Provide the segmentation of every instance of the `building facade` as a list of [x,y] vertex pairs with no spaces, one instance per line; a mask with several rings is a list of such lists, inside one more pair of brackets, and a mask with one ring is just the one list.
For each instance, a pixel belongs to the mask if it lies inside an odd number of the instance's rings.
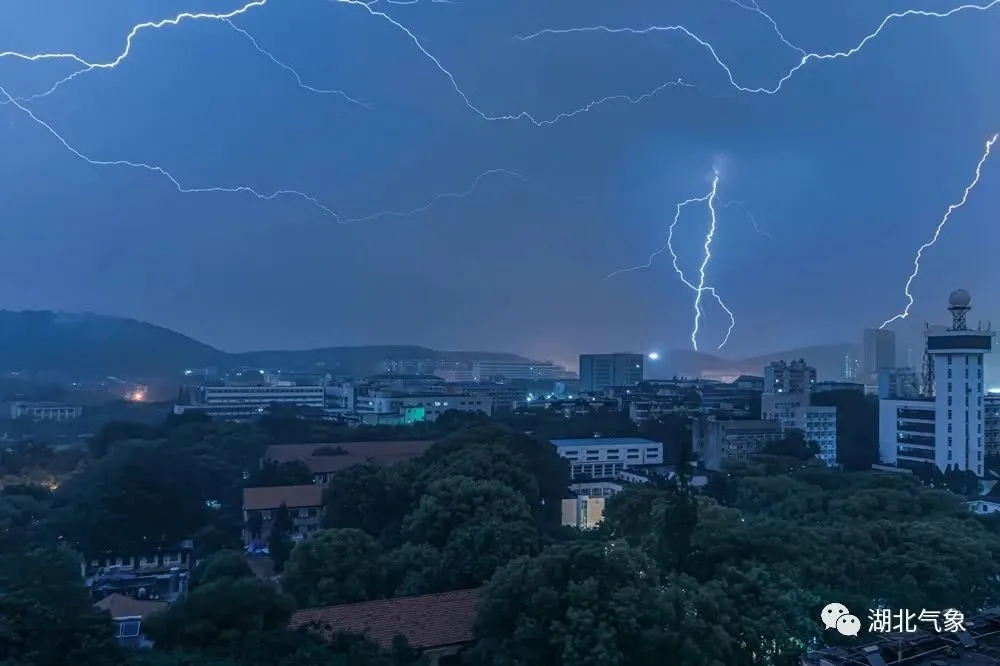
[[780,440],[783,436],[781,425],[777,420],[723,420],[712,417],[702,417],[694,420],[692,427],[692,437],[693,451],[706,469],[720,472],[726,459],[746,459],[762,452],[769,442]]
[[267,543],[278,511],[283,504],[289,510],[293,525],[292,537],[300,539],[305,537],[319,529],[321,522],[323,486],[317,484],[289,486],[245,488],[243,494],[244,541],[246,546],[259,546]]
[[801,359],[790,363],[783,361],[774,361],[765,368],[763,390],[764,394],[781,393],[807,394],[811,393],[817,380],[816,369]]
[[996,456],[1000,455],[1000,393],[994,392],[988,392],[984,399],[983,427],[984,431],[984,456]]
[[634,386],[643,380],[644,374],[644,358],[643,354],[627,353],[615,353],[611,354],[581,354],[579,360],[580,392],[585,393],[592,393],[601,392],[610,387]]
[[28,402],[18,401],[10,404],[10,415],[12,419],[29,419],[39,421],[64,421],[79,418],[83,412],[83,407],[53,402]]
[[814,442],[819,448],[818,458],[828,465],[835,465],[837,456],[837,418],[836,407],[811,405],[811,393],[779,393],[763,393],[761,401],[761,419],[765,421],[776,421],[782,430],[793,429],[801,431],[806,441]]
[[582,439],[559,439],[550,441],[559,455],[570,463],[571,478],[610,479],[623,469],[640,465],[663,464],[663,444],[642,438],[586,438]]
[[879,399],[896,400],[914,399],[920,397],[921,381],[920,375],[915,368],[884,368],[878,374],[878,395]]
[[876,375],[884,369],[896,367],[896,336],[894,331],[883,329],[864,329],[863,346],[862,371],[864,375]]
[[246,420],[265,413],[272,404],[293,405],[323,410],[325,404],[326,394],[324,386],[272,385],[251,385],[200,386],[193,393],[190,405],[176,405],[173,410],[177,414],[182,414],[187,411],[202,411],[215,418],[231,420]]
[[972,297],[964,290],[955,290],[949,297],[949,311],[953,320],[949,327],[928,327],[925,331],[925,389],[921,398],[906,400],[879,400],[879,429],[880,457],[883,463],[907,467],[919,464],[933,463],[942,471],[948,468],[971,471],[980,477],[984,477],[984,459],[988,452],[987,442],[991,435],[988,428],[996,422],[989,412],[993,402],[984,390],[984,355],[992,351],[994,333],[988,329],[970,329],[966,322]]

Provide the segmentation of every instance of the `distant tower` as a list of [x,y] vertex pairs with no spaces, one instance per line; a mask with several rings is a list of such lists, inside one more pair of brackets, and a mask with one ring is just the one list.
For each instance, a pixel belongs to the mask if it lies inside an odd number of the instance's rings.
[[925,331],[927,366],[929,381],[932,385],[935,402],[935,444],[932,451],[927,452],[942,471],[949,466],[975,472],[978,476],[983,477],[983,436],[984,356],[992,351],[994,333],[988,328],[969,329],[966,323],[971,301],[970,293],[960,289],[952,292],[949,298],[949,310],[953,319],[949,328],[928,327]]

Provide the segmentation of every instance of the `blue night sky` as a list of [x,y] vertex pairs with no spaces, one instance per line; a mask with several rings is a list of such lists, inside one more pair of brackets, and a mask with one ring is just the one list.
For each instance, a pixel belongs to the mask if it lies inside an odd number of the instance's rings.
[[[712,165],[721,167],[718,201],[742,201],[769,237],[756,232],[748,214],[736,205],[721,209],[708,277],[736,315],[737,325],[724,355],[740,356],[811,344],[860,340],[860,331],[901,311],[914,254],[971,180],[988,137],[1000,130],[1000,100],[993,63],[1000,59],[1000,9],[962,12],[945,19],[910,17],[896,20],[852,58],[808,63],[775,95],[736,92],[708,51],[678,31],[640,35],[589,33],[513,39],[548,27],[684,25],[712,44],[743,86],[770,87],[799,60],[763,17],[725,0],[618,1],[500,0],[372,5],[411,29],[485,115],[549,118],[611,95],[638,96],[679,77],[696,87],[669,87],[636,105],[614,100],[546,127],[524,120],[483,120],[403,32],[360,6],[325,0],[274,0],[233,20],[314,88],[340,89],[369,106],[299,88],[293,75],[257,52],[248,38],[221,21],[198,21],[138,33],[129,57],[116,69],[91,71],[26,106],[92,159],[141,161],[164,168],[189,187],[246,185],[265,192],[301,189],[347,218],[420,208],[442,193],[465,193],[485,170],[506,169],[522,175],[486,174],[467,198],[442,198],[420,213],[342,224],[299,198],[260,201],[247,194],[180,194],[162,175],[124,167],[90,165],[74,156],[12,104],[0,108],[0,308],[91,311],[146,319],[229,350],[411,342],[444,349],[496,349],[569,362],[580,352],[688,348],[694,299],[662,254],[649,269],[602,281],[614,269],[636,265],[662,245],[677,202],[708,193]],[[101,63],[119,55],[132,25],[189,11],[224,12],[239,2],[1,0],[0,51],[70,52]],[[983,167],[982,180],[927,254],[912,290],[917,302],[900,333],[917,332],[926,318],[941,320],[948,291],[961,286],[973,293],[973,319],[1000,319],[1000,293],[990,272],[1000,239],[1000,154]],[[833,52],[854,47],[892,11],[952,8],[941,2],[761,0],[789,40],[808,51]],[[28,61],[0,58],[0,85],[17,97],[38,94],[80,66],[65,60]],[[706,207],[687,207],[674,236],[682,268],[695,278],[708,219]],[[713,351],[729,321],[707,303],[700,349]]]

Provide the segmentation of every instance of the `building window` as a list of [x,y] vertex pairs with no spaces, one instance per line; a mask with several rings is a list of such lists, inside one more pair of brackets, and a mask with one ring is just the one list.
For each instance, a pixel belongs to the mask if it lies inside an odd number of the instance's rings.
[[947,412],[947,417],[948,419],[952,419],[952,410],[949,409]]
[[[947,371],[947,378],[951,379],[952,377],[952,370],[949,368]],[[950,358],[949,359],[950,361]]]
[[949,393],[952,392],[952,383],[950,382],[948,382],[947,386],[947,390]]
[[952,406],[952,397],[950,396],[948,396],[947,401],[948,406]]

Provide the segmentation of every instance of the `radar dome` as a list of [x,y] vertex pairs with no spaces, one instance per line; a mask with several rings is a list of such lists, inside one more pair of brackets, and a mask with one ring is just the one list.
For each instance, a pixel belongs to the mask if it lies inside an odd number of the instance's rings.
[[949,300],[949,305],[952,307],[959,307],[964,308],[969,306],[971,302],[971,296],[965,289],[958,289],[950,293]]

